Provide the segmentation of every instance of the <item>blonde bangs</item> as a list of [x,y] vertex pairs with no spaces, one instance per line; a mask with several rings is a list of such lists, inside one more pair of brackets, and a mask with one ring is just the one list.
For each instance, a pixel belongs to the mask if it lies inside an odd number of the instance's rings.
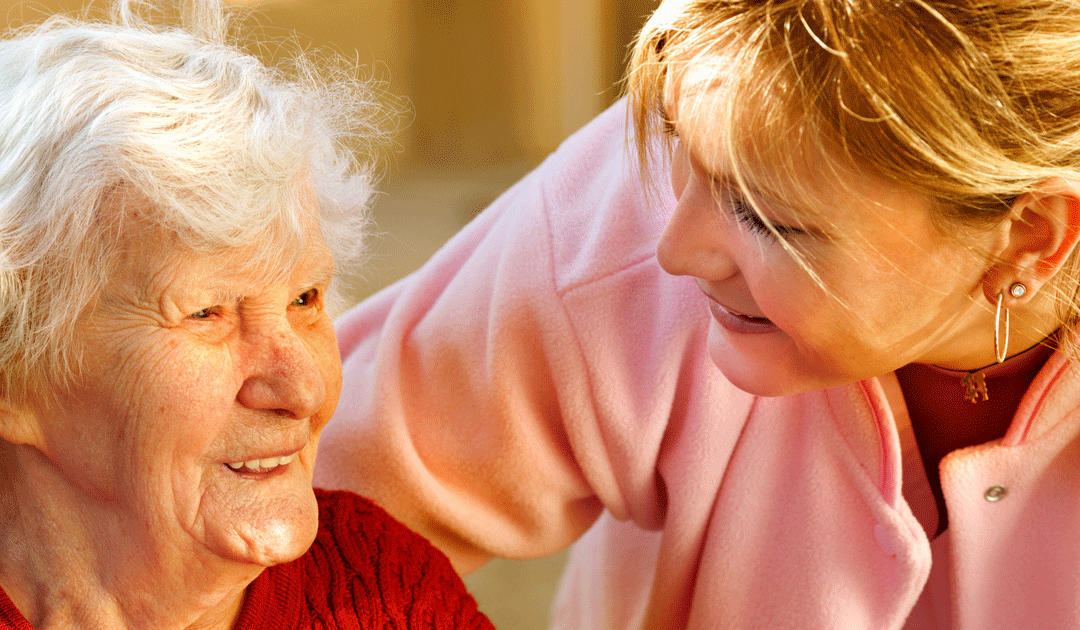
[[[784,0],[776,2],[688,2],[678,14],[650,21],[635,45],[628,80],[637,154],[647,170],[651,152],[670,149],[670,143],[656,141],[665,126],[663,102],[671,75],[680,67],[708,64],[722,71],[724,105],[715,106],[708,126],[726,134],[733,169],[778,179],[773,185],[799,196],[797,182],[791,181],[791,147],[798,146],[807,154],[799,159],[820,168],[834,160],[890,182],[916,189],[939,202],[947,218],[979,223],[998,221],[1020,189],[1047,178],[1047,169],[1065,166],[1060,153],[1046,155],[1046,120],[1030,120],[1035,104],[1066,116],[1052,118],[1075,144],[1080,102],[1030,89],[1017,90],[1017,63],[1002,48],[1001,38],[1014,38],[1008,51],[1031,48],[1033,35],[1020,36],[996,26],[1001,16],[983,5],[941,7],[924,2]],[[1072,169],[1077,155],[1073,146],[1067,164]]]
[[[711,3],[712,13],[688,11],[671,22],[648,25],[638,41],[628,82],[638,158],[648,178],[658,175],[648,171],[658,152],[670,155],[673,135],[664,132],[675,123],[663,104],[671,91],[693,84],[692,95],[679,94],[678,122],[721,139],[724,179],[733,182],[751,202],[759,193],[794,207],[813,208],[817,194],[803,185],[808,169],[830,168],[838,142],[835,125],[823,125],[821,111],[803,104],[828,100],[822,92],[833,82],[810,80],[791,53],[813,39],[804,31],[779,29],[768,19],[769,7],[728,4]],[[836,73],[834,59],[826,52],[813,75],[824,76]],[[791,41],[800,32],[808,42]]]

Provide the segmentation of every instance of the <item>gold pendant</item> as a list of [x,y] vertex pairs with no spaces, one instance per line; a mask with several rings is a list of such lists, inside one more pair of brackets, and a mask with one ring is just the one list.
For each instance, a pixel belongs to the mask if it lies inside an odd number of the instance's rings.
[[984,401],[989,400],[985,378],[982,372],[969,373],[962,378],[961,382],[965,389],[965,398],[972,403],[977,403],[980,397]]

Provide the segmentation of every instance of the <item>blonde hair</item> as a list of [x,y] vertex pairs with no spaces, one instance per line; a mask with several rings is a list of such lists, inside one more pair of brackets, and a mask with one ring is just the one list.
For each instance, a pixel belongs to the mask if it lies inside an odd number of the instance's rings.
[[[628,81],[639,155],[645,166],[665,123],[663,101],[671,74],[712,63],[720,103],[708,113],[710,126],[720,133],[738,183],[746,172],[778,189],[804,194],[795,175],[804,164],[842,164],[929,196],[935,203],[938,226],[990,226],[1002,220],[1018,196],[1053,176],[1080,181],[1080,3],[1073,0],[1006,0],[978,3],[919,0],[691,1],[662,8],[644,28],[634,47]],[[1063,325],[1078,318],[1076,252],[1051,286]]]
[[268,243],[254,256],[266,256],[266,264],[280,264],[282,244],[298,257],[310,211],[310,185],[314,189],[322,231],[340,267],[360,257],[380,144],[388,112],[379,103],[377,86],[344,65],[320,68],[308,56],[295,55],[289,67],[269,68],[241,49],[231,36],[227,12],[214,0],[195,0],[176,24],[167,24],[156,7],[119,1],[108,18],[95,21],[56,16],[39,25],[22,28],[0,41],[0,395],[16,401],[33,389],[62,385],[74,374],[79,360],[73,342],[76,323],[97,298],[125,232],[124,217],[103,216],[111,194],[123,187],[150,201],[152,217],[139,217],[176,235],[181,246],[198,252]]

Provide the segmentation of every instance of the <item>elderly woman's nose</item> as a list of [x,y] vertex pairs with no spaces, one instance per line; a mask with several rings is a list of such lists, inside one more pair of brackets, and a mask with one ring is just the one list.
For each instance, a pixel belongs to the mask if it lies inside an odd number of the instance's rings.
[[247,352],[247,372],[243,383],[237,395],[238,402],[249,408],[275,411],[294,418],[306,418],[316,413],[325,403],[327,396],[326,383],[318,360],[313,351],[291,327],[286,325],[270,330],[246,334]]

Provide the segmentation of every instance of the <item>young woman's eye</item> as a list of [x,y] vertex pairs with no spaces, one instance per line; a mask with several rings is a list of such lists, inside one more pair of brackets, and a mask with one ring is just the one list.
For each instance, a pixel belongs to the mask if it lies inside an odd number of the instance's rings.
[[290,306],[311,306],[318,302],[319,295],[319,291],[313,288],[306,291],[299,295],[291,302]]
[[783,225],[773,224],[776,234],[768,226],[750,204],[740,197],[736,196],[730,196],[729,203],[731,211],[738,221],[753,233],[773,237],[778,233],[782,238],[806,233],[798,228]]

